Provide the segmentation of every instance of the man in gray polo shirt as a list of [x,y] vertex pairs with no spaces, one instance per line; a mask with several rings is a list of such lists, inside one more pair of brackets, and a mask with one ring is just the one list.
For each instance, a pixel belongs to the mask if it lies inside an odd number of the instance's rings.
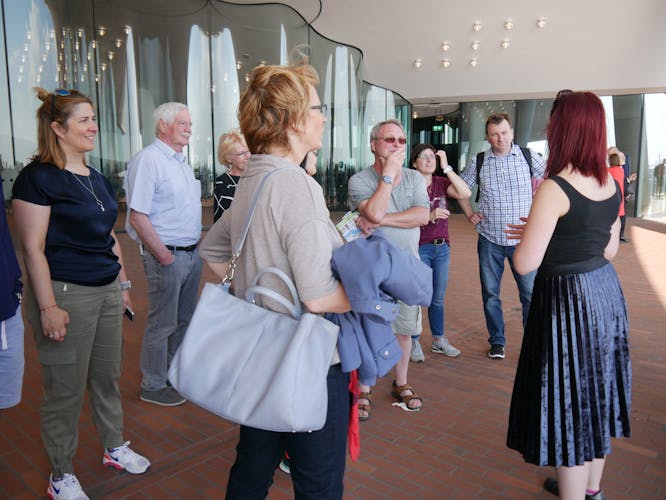
[[[351,208],[359,211],[358,227],[366,234],[380,226],[385,237],[396,245],[418,257],[418,246],[421,226],[428,223],[430,205],[424,179],[416,170],[410,170],[402,167],[406,156],[406,141],[404,129],[398,120],[388,120],[374,125],[370,135],[370,145],[375,158],[374,164],[351,177],[349,181],[349,203]],[[403,404],[402,408],[410,411],[418,411],[422,405],[422,400],[407,383],[407,378],[411,347],[411,336],[421,334],[421,308],[400,303],[400,314],[392,326],[403,352],[402,358],[396,363],[392,395]],[[361,395],[359,399],[359,418],[364,421],[369,417],[370,405],[370,387],[361,385]]]
[[154,112],[157,139],[129,161],[127,172],[128,189],[127,196],[128,213],[126,228],[131,237],[140,242],[148,284],[149,310],[141,351],[142,382],[140,400],[164,406],[176,406],[184,403],[185,399],[167,381],[168,367],[183,338],[195,307],[202,266],[197,247],[201,234],[201,187],[183,153],[183,148],[188,145],[192,126],[190,114],[187,107],[180,103],[166,103],[159,106]]

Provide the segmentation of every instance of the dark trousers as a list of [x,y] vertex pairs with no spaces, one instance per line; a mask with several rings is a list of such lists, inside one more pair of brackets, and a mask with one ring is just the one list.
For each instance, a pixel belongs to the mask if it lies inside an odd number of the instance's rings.
[[346,445],[350,406],[349,379],[338,364],[330,367],[327,378],[328,398],[328,412],[325,425],[321,430],[301,433],[286,433],[267,431],[241,425],[236,459],[230,473],[226,495],[226,499],[265,499],[273,480],[273,475],[285,451],[289,454],[291,474],[296,499],[341,499],[343,494],[343,481],[345,466]]

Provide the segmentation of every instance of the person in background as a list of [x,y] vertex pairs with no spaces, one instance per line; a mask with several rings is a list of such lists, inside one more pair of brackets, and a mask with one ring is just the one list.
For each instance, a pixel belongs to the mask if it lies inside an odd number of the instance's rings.
[[[238,112],[242,131],[253,154],[236,191],[234,202],[207,234],[202,244],[201,254],[216,275],[225,277],[234,244],[239,240],[257,186],[269,173],[280,170],[267,181],[238,261],[233,282],[235,296],[243,296],[260,269],[272,266],[279,268],[291,278],[305,307],[314,313],[350,311],[349,300],[343,288],[333,276],[331,261],[333,250],[342,245],[342,238],[331,221],[321,187],[299,165],[308,152],[321,148],[326,108],[320,101],[315,88],[319,78],[311,66],[303,64],[296,66],[258,66],[250,73],[248,85],[241,95]],[[349,374],[343,373],[337,352],[331,361],[327,378],[328,401],[326,422],[321,430],[310,432],[274,432],[241,425],[236,457],[229,476],[226,495],[228,499],[266,497],[276,469],[286,451],[289,455],[295,498],[342,499],[347,435],[350,409]],[[277,280],[266,283],[278,293],[287,294],[286,286]],[[263,302],[256,302],[263,307],[277,309],[275,301]],[[270,342],[264,349],[271,349]]]
[[[471,197],[471,191],[465,182],[456,174],[448,163],[446,154],[443,150],[437,151],[431,144],[418,144],[412,148],[410,163],[424,178],[430,203],[429,222],[420,229],[419,254],[422,261],[433,269],[433,292],[432,301],[428,309],[428,317],[433,340],[431,350],[435,353],[443,354],[450,357],[457,357],[462,353],[446,339],[444,331],[444,299],[448,282],[448,275],[450,263],[450,243],[448,225],[449,212],[447,198],[461,199]],[[417,336],[412,336],[411,360],[416,362],[423,361],[424,356]],[[435,175],[438,157],[445,177]]]
[[517,286],[522,309],[523,327],[526,320],[531,297],[534,273],[522,275],[516,271],[513,261],[515,242],[509,240],[504,232],[507,223],[517,223],[530,212],[533,194],[533,181],[543,180],[544,162],[540,155],[528,150],[531,157],[532,169],[520,147],[513,142],[514,133],[509,116],[505,113],[491,114],[486,121],[486,138],[491,147],[485,151],[480,172],[476,167],[476,157],[472,156],[461,177],[470,187],[477,182],[480,194],[478,210],[473,210],[469,199],[460,199],[460,205],[470,223],[475,224],[478,234],[479,275],[481,284],[484,313],[489,336],[490,349],[487,354],[490,359],[504,359],[506,342],[504,316],[500,297],[501,281],[507,259]]
[[185,157],[183,150],[189,143],[192,124],[188,108],[182,103],[170,102],[158,106],[154,112],[156,140],[131,158],[127,168],[127,200],[128,214],[125,227],[130,237],[139,242],[148,284],[149,310],[142,344],[140,361],[142,374],[140,397],[142,401],[163,406],[178,406],[187,400],[169,385],[167,378],[168,368],[183,338],[195,308],[202,266],[197,247],[201,236],[201,187]]
[[215,179],[214,194],[214,222],[218,220],[224,212],[230,206],[233,199],[237,184],[250,158],[251,154],[247,147],[245,139],[239,130],[232,130],[220,136],[218,144],[218,161],[228,169],[222,174]]
[[529,464],[557,467],[557,479],[548,478],[544,485],[546,490],[565,499],[604,499],[600,484],[606,457],[610,452],[610,437],[630,436],[631,375],[626,304],[617,274],[609,261],[617,254],[619,239],[621,190],[606,169],[606,132],[604,108],[599,98],[590,92],[576,92],[561,97],[547,127],[549,156],[547,162],[547,180],[540,186],[525,225],[509,223],[508,237],[520,240],[512,258],[518,273],[525,274],[538,269],[516,374],[510,408],[507,446],[520,452]]
[[[350,209],[359,211],[358,226],[365,235],[380,227],[386,239],[401,249],[418,257],[418,246],[421,226],[428,223],[430,205],[423,177],[414,170],[403,168],[406,152],[406,136],[401,123],[394,118],[374,124],[370,134],[370,145],[374,158],[374,163],[351,177],[348,182]],[[404,411],[419,411],[424,401],[408,383],[408,374],[413,335],[420,335],[422,328],[421,306],[410,306],[399,301],[399,314],[392,327],[402,351],[402,357],[395,366],[395,379],[392,385],[391,395]],[[359,420],[363,421],[369,419],[371,408],[371,387],[360,383],[360,394],[358,400]]]
[[17,405],[21,399],[22,386],[24,370],[24,327],[20,306],[22,290],[21,272],[14,249],[6,217],[6,206],[3,192],[0,188],[0,277],[0,335],[0,382],[0,412],[4,409]]
[[87,387],[93,419],[104,448],[102,459],[104,465],[135,474],[144,473],[150,465],[149,460],[130,449],[123,437],[123,416],[119,386],[122,357],[122,320],[124,308],[131,308],[130,283],[124,270],[121,249],[113,229],[119,207],[109,180],[87,164],[85,155],[94,149],[98,128],[91,99],[75,90],[57,89],[52,93],[36,87],[37,97],[43,102],[37,111],[38,149],[32,162],[22,169],[13,186],[13,210],[28,281],[26,307],[42,365],[44,398],[40,413],[41,436],[52,470],[48,480],[47,495],[50,499],[88,499],[74,473],[73,458],[77,448],[79,418]]
[[[620,232],[620,241],[628,244],[631,240],[625,237],[626,219],[626,202],[629,195],[628,190],[631,183],[635,181],[637,177],[637,173],[631,173],[631,170],[628,159],[617,147],[613,146],[608,148],[609,162],[610,167],[609,171],[616,181],[620,182],[623,195],[620,211],[620,219],[621,223]],[[618,181],[621,173],[622,182]],[[631,186],[631,191],[633,194],[633,186]],[[619,166],[620,169],[614,168]]]

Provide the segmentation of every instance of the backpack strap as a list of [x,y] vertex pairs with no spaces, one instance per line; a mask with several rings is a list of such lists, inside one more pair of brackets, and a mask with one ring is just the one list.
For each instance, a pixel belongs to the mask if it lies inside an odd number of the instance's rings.
[[[478,204],[480,195],[480,174],[481,170],[485,157],[485,152],[479,152],[476,157],[477,185],[477,192],[475,200]],[[533,166],[531,150],[527,147],[520,146],[520,149],[528,165],[530,173],[530,177],[534,177],[533,170]]]
[[480,195],[480,174],[481,170],[485,157],[485,153],[482,151],[477,154],[476,159],[476,176],[477,190],[475,202],[478,203]]

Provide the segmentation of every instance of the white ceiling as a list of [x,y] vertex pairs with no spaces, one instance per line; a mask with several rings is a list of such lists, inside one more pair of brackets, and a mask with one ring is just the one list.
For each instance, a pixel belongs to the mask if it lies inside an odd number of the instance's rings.
[[[604,95],[666,91],[666,0],[507,0],[500,2],[484,0],[317,0],[282,0],[299,12],[321,35],[358,48],[364,53],[364,80],[396,91],[415,105],[430,103],[454,103],[466,101],[551,97],[560,89],[591,90]],[[514,27],[510,32],[503,27],[506,19],[513,20]],[[546,18],[546,26],[540,30],[536,24],[538,17]],[[444,41],[450,42],[452,48],[446,53],[440,49]],[[500,42],[505,38],[510,41],[509,49],[501,49]],[[480,42],[479,51],[473,51],[470,44],[476,39]],[[446,70],[441,64],[445,57],[450,59],[452,65]],[[475,69],[468,64],[473,56],[479,60]],[[475,33],[472,25],[478,21],[483,28]],[[413,67],[416,59],[424,61],[420,69]],[[257,0],[239,0],[235,3],[257,3]]]

